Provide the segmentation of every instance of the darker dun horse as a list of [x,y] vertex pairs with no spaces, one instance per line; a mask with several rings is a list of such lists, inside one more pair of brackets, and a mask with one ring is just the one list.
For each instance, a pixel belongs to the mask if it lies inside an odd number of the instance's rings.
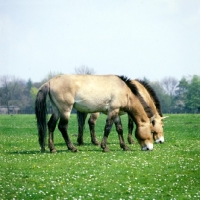
[[69,150],[76,152],[77,148],[72,143],[68,134],[68,123],[71,111],[73,107],[78,111],[88,113],[101,112],[107,114],[106,125],[105,123],[104,134],[101,144],[101,146],[104,152],[108,151],[107,140],[113,123],[115,123],[119,138],[120,146],[123,150],[129,150],[128,146],[124,143],[122,124],[119,115],[122,112],[126,112],[133,119],[136,124],[136,129],[135,134],[142,150],[153,150],[153,139],[150,128],[151,124],[150,118],[154,118],[152,110],[146,103],[142,97],[138,92],[137,88],[131,81],[131,80],[123,76],[109,75],[61,75],[51,79],[40,87],[39,91],[38,91],[35,103],[35,110],[37,122],[39,141],[41,152],[45,152],[46,122],[46,99],[48,94],[53,107],[53,112],[48,123],[48,128],[49,136],[48,141],[50,152],[56,152],[53,135],[58,119],[60,118],[58,125],[58,127],[62,135]]
[[[155,117],[152,123],[151,129],[155,143],[164,143],[164,138],[163,125],[164,127],[163,120],[167,117],[163,117],[162,113],[161,108],[160,102],[155,92],[151,86],[147,83],[145,81],[139,80],[136,79],[131,81],[137,88],[140,94],[148,105],[151,107]],[[87,113],[84,113],[77,111],[78,129],[78,136],[77,141],[79,145],[83,145],[83,134],[85,122],[86,116],[87,118]],[[96,137],[95,130],[95,125],[99,115],[99,113],[92,113],[89,118],[88,121],[91,137],[91,141],[93,144],[98,145],[99,143]],[[133,144],[134,140],[132,138],[132,134],[134,126],[133,121],[129,115],[128,117],[128,140],[129,144]]]

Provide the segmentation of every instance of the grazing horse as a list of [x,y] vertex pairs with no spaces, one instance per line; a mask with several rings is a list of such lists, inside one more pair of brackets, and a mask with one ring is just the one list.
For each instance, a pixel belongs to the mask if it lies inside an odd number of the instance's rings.
[[119,116],[120,112],[127,112],[136,124],[136,129],[135,133],[142,150],[153,150],[153,139],[150,128],[151,124],[150,118],[154,117],[151,109],[139,94],[136,86],[131,81],[131,80],[124,76],[108,75],[61,75],[51,79],[40,87],[35,100],[35,110],[37,122],[39,142],[41,148],[41,152],[45,152],[46,120],[46,99],[48,94],[53,107],[53,112],[48,123],[48,128],[49,136],[48,140],[50,152],[56,152],[53,135],[58,119],[60,118],[58,125],[58,127],[62,135],[69,150],[76,153],[77,149],[72,143],[68,134],[68,123],[71,111],[73,107],[78,111],[88,113],[101,112],[107,114],[106,124],[104,130],[104,135],[101,143],[101,147],[104,152],[109,151],[107,144],[107,139],[114,122],[119,136],[120,147],[124,150],[129,150],[128,146],[124,143],[122,124]]
[[[163,118],[162,114],[160,102],[155,92],[149,84],[144,81],[135,79],[131,81],[137,88],[140,94],[148,105],[151,107],[153,112],[155,116],[154,120],[152,122],[151,130],[153,134],[153,138],[156,144],[157,143],[164,143],[164,138],[163,125],[164,127],[163,120],[168,116],[164,117]],[[78,136],[77,141],[79,145],[83,145],[83,133],[85,122],[86,116],[87,118],[87,113],[84,113],[77,111],[78,127]],[[88,122],[91,136],[91,142],[96,145],[100,144],[96,138],[95,130],[95,126],[99,113],[92,113],[89,118]],[[133,144],[134,142],[132,138],[132,133],[134,126],[133,121],[129,115],[128,117],[128,140],[129,144]]]

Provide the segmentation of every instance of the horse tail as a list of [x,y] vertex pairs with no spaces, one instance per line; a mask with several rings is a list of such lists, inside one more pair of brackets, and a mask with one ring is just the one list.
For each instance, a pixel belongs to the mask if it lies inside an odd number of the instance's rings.
[[47,110],[46,99],[49,92],[49,84],[47,83],[45,83],[39,90],[36,97],[35,104],[35,112],[37,121],[38,135],[38,140],[41,148],[41,152],[44,152],[45,150],[45,144],[47,125]]

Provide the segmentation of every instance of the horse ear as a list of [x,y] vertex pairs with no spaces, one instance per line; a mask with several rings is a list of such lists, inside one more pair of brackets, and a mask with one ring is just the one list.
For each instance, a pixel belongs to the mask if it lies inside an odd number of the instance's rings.
[[164,119],[169,117],[170,116],[165,116],[160,118],[162,119],[160,120],[164,120]]
[[150,119],[150,123],[154,123],[153,122],[155,119],[155,115],[153,115]]

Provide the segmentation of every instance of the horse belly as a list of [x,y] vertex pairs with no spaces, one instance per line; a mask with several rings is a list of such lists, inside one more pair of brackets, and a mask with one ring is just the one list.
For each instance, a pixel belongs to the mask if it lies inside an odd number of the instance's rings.
[[73,107],[77,110],[81,112],[91,113],[98,112],[107,112],[110,106],[108,101],[104,101],[104,102],[97,100],[94,99],[93,101],[79,100],[75,100],[74,106]]

